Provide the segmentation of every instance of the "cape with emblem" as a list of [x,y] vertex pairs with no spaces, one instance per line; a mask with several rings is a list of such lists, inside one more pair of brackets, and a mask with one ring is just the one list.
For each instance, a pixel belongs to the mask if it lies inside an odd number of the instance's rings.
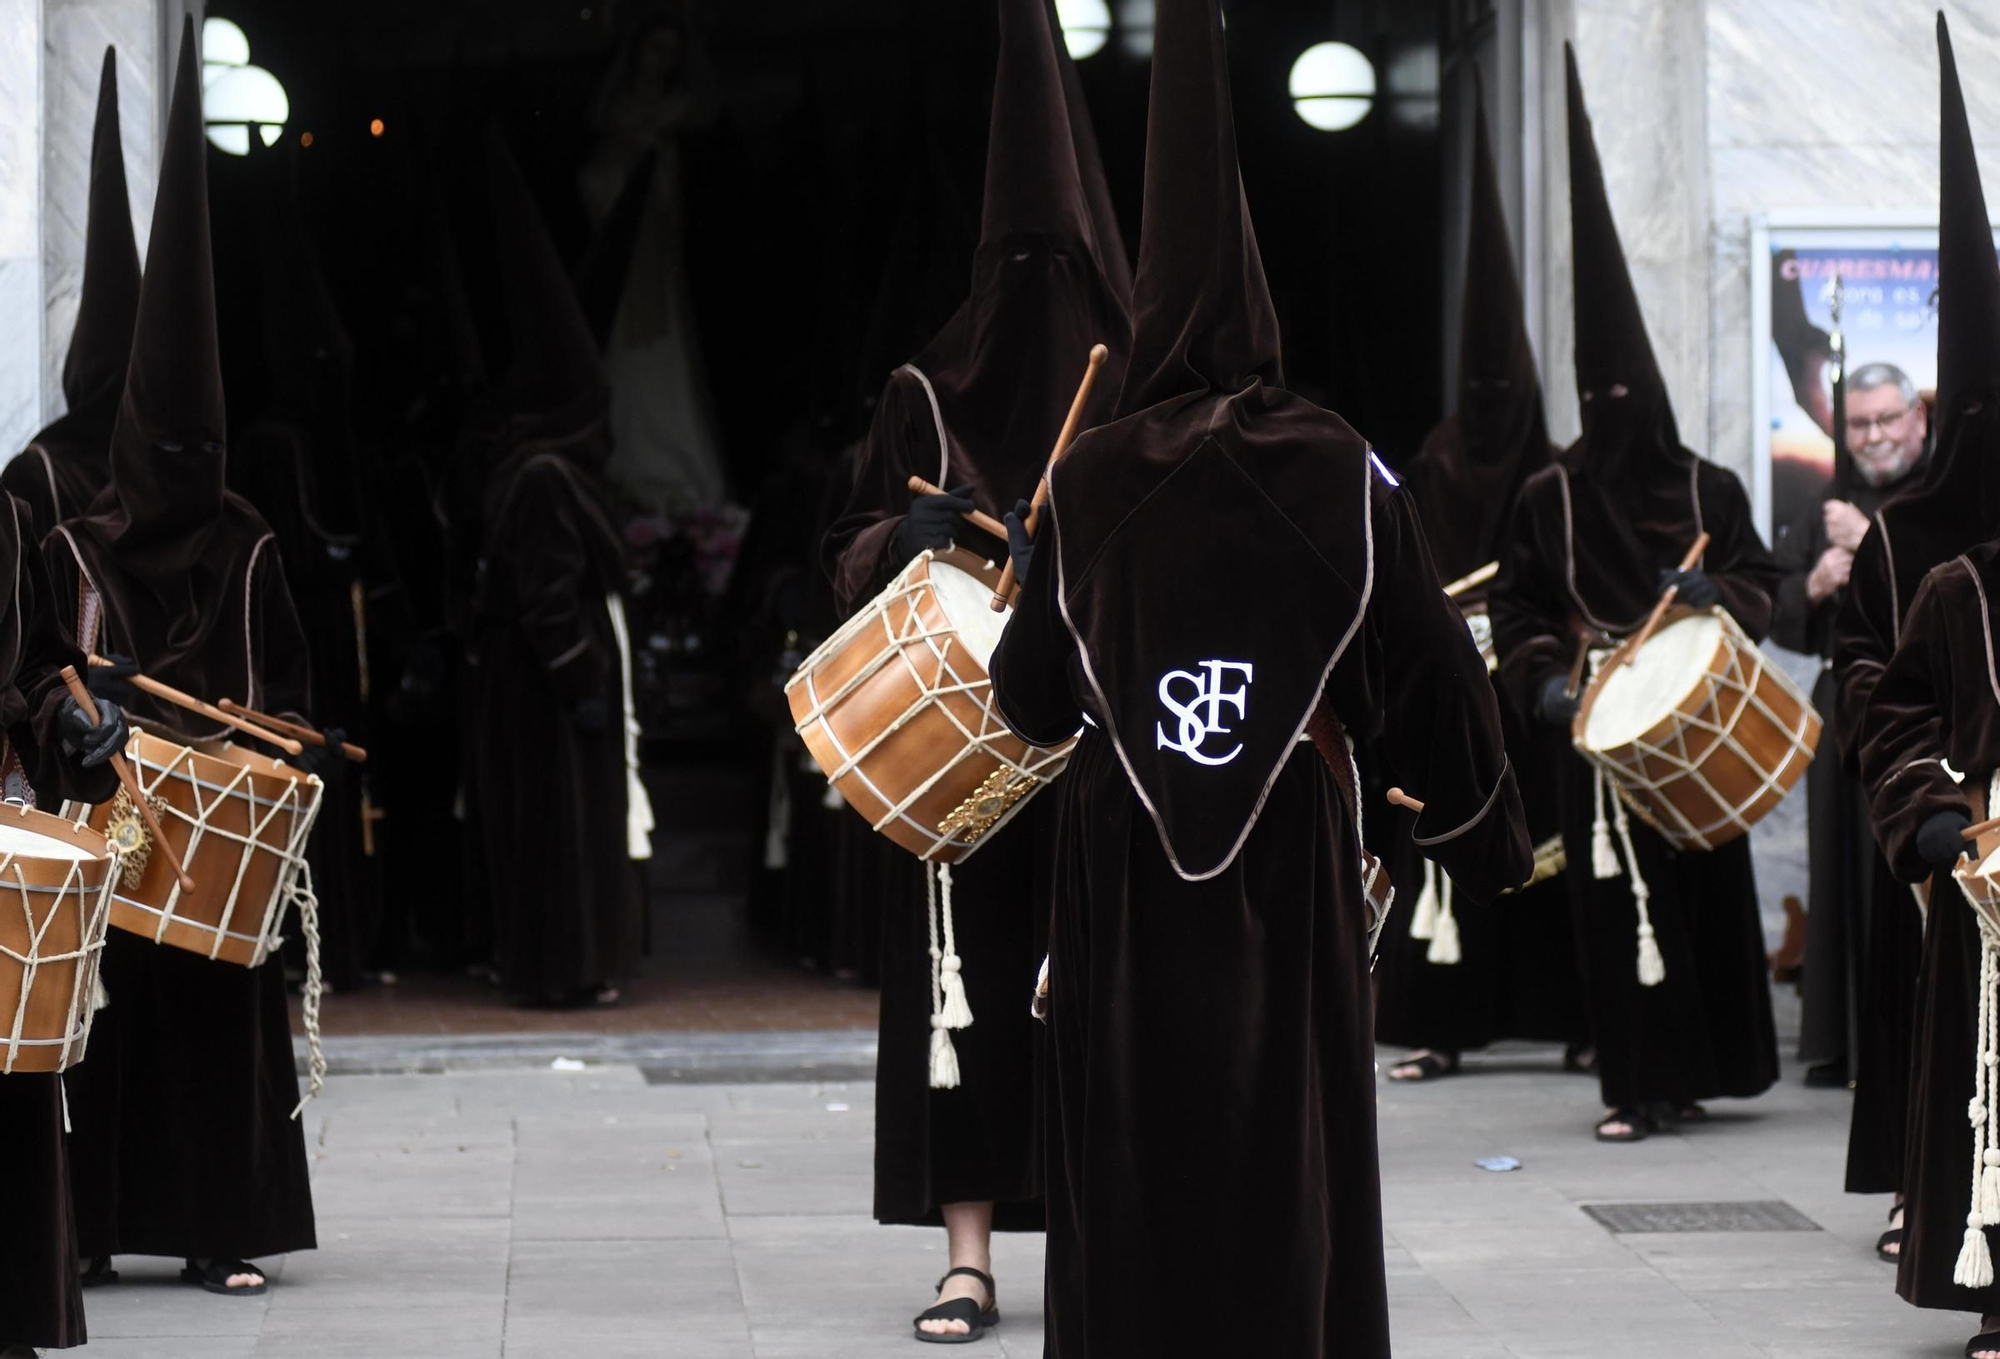
[[[309,709],[309,657],[271,532],[248,502],[225,489],[225,410],[219,363],[196,40],[191,18],[184,26],[130,363],[110,448],[111,480],[86,515],[60,524],[44,545],[59,610],[97,651],[129,654],[152,676],[195,695],[234,697],[254,708],[300,719]],[[114,929],[101,958],[111,1005],[97,1016],[88,1061],[67,1075],[80,1251],[86,1258],[124,1253],[239,1260],[309,1249],[316,1243],[302,1125],[289,1117],[299,1097],[281,964],[274,960],[255,970],[224,965]],[[140,694],[129,715],[148,730],[190,739],[222,738],[229,730]]]
[[[1421,853],[1405,834],[1390,840],[1387,851],[1402,908],[1392,914],[1382,937],[1377,968],[1377,1041],[1451,1055],[1506,1039],[1554,1041],[1581,1048],[1588,1036],[1566,889],[1551,878],[1481,909],[1458,910],[1455,884],[1423,866]],[[1475,70],[1468,232],[1457,410],[1431,433],[1404,477],[1442,578],[1457,581],[1497,558],[1521,483],[1551,461],[1540,385],[1529,340],[1486,122],[1482,83]],[[1500,708],[1505,738],[1537,846],[1559,833],[1554,771],[1563,755],[1561,734],[1522,720],[1510,704]],[[1482,608],[1487,588],[1474,586],[1458,597],[1461,608]],[[1372,811],[1406,827],[1410,813],[1384,804]]]
[[[1881,509],[1858,557],[1840,622],[1841,714],[1868,793],[1877,837],[1898,879],[1913,883],[1930,876],[1913,842],[1929,814],[1953,806],[1979,818],[1991,775],[2000,765],[2000,705],[1992,677],[1993,601],[2000,579],[1995,546],[1965,541],[1992,534],[2000,512],[2000,262],[1996,262],[1973,140],[1943,16],[1938,24],[1942,83],[1939,266],[1952,285],[1939,294],[1936,450],[1923,485]],[[1917,1307],[2000,1313],[2000,1286],[1961,1289],[1952,1281],[1967,1225],[1972,1140],[1967,1121],[1978,1038],[1979,933],[1957,885],[1941,874],[1932,882],[1918,974],[1899,978],[1913,1008],[1894,1017],[1906,1026],[1909,1109],[1902,1186],[1909,1200],[1896,1289]],[[1915,916],[1919,907],[1899,885],[1902,907]],[[1936,760],[1965,775],[1961,786]]]
[[1317,710],[1336,715],[1354,739],[1381,738],[1398,780],[1427,803],[1417,840],[1452,871],[1470,905],[1526,880],[1532,859],[1491,685],[1461,616],[1439,591],[1414,506],[1346,423],[1282,387],[1278,326],[1238,174],[1223,35],[1216,0],[1166,0],[1158,6],[1132,354],[1112,421],[1082,434],[1058,468],[1021,603],[994,657],[995,690],[1010,728],[1039,745],[1084,735],[1048,799],[1057,810],[1049,975],[1047,1354],[1057,1358],[1249,1353],[1379,1359],[1389,1353],[1376,1147],[1368,970],[1370,919],[1346,760],[1339,776],[1302,735]]
[[[1655,361],[1612,217],[1573,53],[1568,55],[1570,172],[1576,329],[1575,360],[1584,434],[1556,463],[1527,481],[1490,601],[1503,684],[1526,720],[1539,722],[1538,701],[1549,679],[1566,675],[1585,632],[1620,638],[1638,630],[1660,594],[1659,572],[1676,566],[1702,530],[1713,536],[1701,565],[1719,591],[1722,605],[1754,639],[1768,628],[1779,570],[1756,534],[1747,498],[1737,478],[1681,446],[1663,377]],[[1607,1107],[1634,1115],[1647,1104],[1668,1103],[1678,1112],[1707,1097],[1758,1095],[1778,1076],[1775,1030],[1748,838],[1705,853],[1678,853],[1635,817],[1629,825],[1638,877],[1650,886],[1650,912],[1666,978],[1655,986],[1640,983],[1634,863],[1622,861],[1615,876],[1598,878],[1592,833],[1598,802],[1593,767],[1569,753],[1559,763],[1561,821],[1602,1092]]]
[[[970,483],[977,506],[998,518],[1032,493],[1095,342],[1112,353],[1084,420],[1104,418],[1128,347],[1128,266],[1102,180],[1095,139],[1046,0],[1000,0],[998,53],[981,219],[969,294],[931,343],[888,378],[843,513],[832,526],[822,551],[844,616],[863,606],[909,562],[899,542],[911,474],[950,488]],[[993,1201],[999,1230],[1042,1228],[1038,1033],[1024,1002],[1045,938],[1052,799],[1046,796],[1031,802],[954,874],[950,904],[972,1025],[949,1034],[962,1076],[956,1088],[932,1088],[932,963],[921,877],[894,873],[884,911],[874,1213],[884,1223],[938,1223],[946,1203]],[[967,524],[956,541],[990,559],[1004,560],[1005,547]],[[849,843],[850,856],[866,865],[868,849]]]
[[636,722],[631,718],[629,640],[623,629],[625,546],[602,501],[601,471],[610,452],[608,401],[592,332],[519,170],[496,133],[488,137],[490,188],[512,353],[511,365],[476,427],[472,447],[482,460],[481,547],[472,613],[474,735],[468,773],[493,904],[496,959],[504,986],[519,999],[573,1001],[632,976],[644,940],[642,873],[636,861],[649,855],[651,816],[636,776]]

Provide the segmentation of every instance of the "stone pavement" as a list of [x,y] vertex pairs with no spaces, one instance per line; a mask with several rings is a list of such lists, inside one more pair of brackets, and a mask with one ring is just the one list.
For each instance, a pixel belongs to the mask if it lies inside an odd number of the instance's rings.
[[[266,1300],[221,1300],[173,1284],[171,1262],[121,1259],[125,1283],[87,1295],[93,1355],[104,1359],[241,1359],[245,1356],[394,1359],[857,1359],[916,1355],[906,1324],[943,1268],[941,1232],[876,1227],[869,1219],[873,1089],[865,1081],[689,1083],[687,1075],[729,1075],[723,1064],[692,1073],[620,1063],[582,1070],[456,1068],[447,1052],[429,1074],[338,1075],[309,1114],[322,1249],[271,1264],[278,1281]],[[1512,1049],[1470,1062],[1467,1074],[1426,1087],[1381,1086],[1389,1278],[1398,1355],[1435,1359],[1751,1359],[1845,1359],[1956,1356],[1973,1320],[1906,1308],[1870,1249],[1887,1204],[1839,1193],[1848,1097],[1788,1083],[1760,1101],[1718,1105],[1713,1124],[1632,1147],[1598,1146],[1587,1135],[1597,1107],[1591,1082],[1560,1074],[1553,1051]],[[1786,1202],[1823,1231],[1613,1235],[1579,1207],[1613,1201]],[[1002,1239],[996,1264],[1006,1322],[983,1354],[1039,1356],[1039,1237]],[[1499,1154],[1520,1159],[1522,1170],[1490,1174],[1472,1163]]]

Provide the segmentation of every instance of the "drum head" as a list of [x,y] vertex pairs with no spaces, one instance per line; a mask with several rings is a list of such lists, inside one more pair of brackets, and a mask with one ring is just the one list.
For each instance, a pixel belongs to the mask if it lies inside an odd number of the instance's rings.
[[1634,742],[1670,714],[1709,668],[1723,637],[1723,622],[1711,612],[1694,613],[1659,629],[1630,661],[1605,677],[1589,708],[1582,743],[1589,750],[1610,751]]
[[1011,611],[994,612],[990,606],[995,586],[949,561],[934,557],[929,565],[929,578],[939,604],[959,641],[979,664],[986,671]]

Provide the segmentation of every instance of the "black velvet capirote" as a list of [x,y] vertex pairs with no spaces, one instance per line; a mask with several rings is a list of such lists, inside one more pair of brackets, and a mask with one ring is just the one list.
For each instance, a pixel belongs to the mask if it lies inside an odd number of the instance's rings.
[[[1903,622],[1901,640],[1876,685],[1864,719],[1859,756],[1877,835],[1898,878],[1928,885],[1929,908],[1916,996],[1914,1063],[1903,1187],[1908,1199],[1905,1240],[1898,1269],[1897,1292],[1916,1306],[1990,1314],[2000,1310],[2000,1284],[1972,1291],[1952,1280],[1970,1212],[1973,1138],[1967,1119],[1978,1043],[1980,935],[1972,909],[1951,876],[1933,871],[1917,848],[1918,831],[1932,815],[1951,810],[1973,820],[1986,816],[1989,782],[2000,765],[2000,680],[1994,672],[1995,598],[2000,596],[2000,543],[1987,543],[1936,568],[1925,578]],[[1964,773],[1962,785],[1945,768]],[[2000,1236],[1988,1229],[1989,1247]]]
[[[1000,37],[980,237],[967,299],[937,336],[887,381],[846,502],[822,548],[840,613],[851,615],[907,564],[894,545],[911,497],[907,483],[913,473],[942,486],[972,485],[977,505],[997,517],[1032,492],[1096,342],[1110,350],[1083,423],[1108,415],[1130,347],[1125,255],[1069,61],[1046,0],[1000,0]],[[973,1025],[952,1035],[963,1079],[956,1089],[929,1088],[930,957],[921,872],[891,873],[882,916],[881,1068],[877,1086],[876,1218],[885,1223],[936,1222],[944,1203],[993,1200],[1000,1230],[1042,1227],[1040,1034],[1023,1001],[1046,943],[1054,803],[1045,793],[954,871],[954,918]],[[1004,561],[1005,545],[966,525],[958,541]],[[885,877],[862,846],[849,847],[866,881]]]
[[108,449],[131,353],[141,278],[123,160],[118,103],[115,48],[107,47],[102,67],[91,155],[84,266],[76,320],[62,373],[66,412],[37,434],[22,453],[0,470],[0,485],[30,506],[33,544],[58,522],[86,511],[109,479]]
[[[1220,14],[1213,0],[1165,0],[1157,8],[1133,355],[1115,422],[1083,433],[1055,472],[1032,571],[992,662],[996,700],[1011,729],[1040,745],[1084,734],[1059,785],[1051,952],[1046,1353],[1064,1359],[1192,1353],[1386,1357],[1389,1347],[1374,1131],[1365,900],[1357,819],[1303,728],[1322,704],[1360,741],[1379,735],[1398,780],[1428,802],[1417,833],[1476,903],[1528,876],[1530,851],[1491,687],[1459,612],[1441,594],[1412,506],[1345,422],[1279,387],[1278,333],[1238,178]],[[1117,1298],[1173,1299],[1164,1307],[1106,1306]],[[1189,1174],[1211,1158],[1231,1169],[1223,1178]]]
[[[1523,717],[1535,721],[1544,686],[1568,673],[1584,636],[1624,637],[1639,629],[1660,595],[1660,572],[1675,566],[1704,531],[1713,539],[1698,563],[1719,591],[1721,605],[1754,640],[1768,631],[1779,570],[1757,534],[1748,500],[1736,477],[1683,448],[1624,262],[1606,197],[1573,53],[1568,59],[1570,163],[1581,440],[1523,486],[1489,603],[1503,686]],[[1777,1078],[1776,1043],[1754,877],[1747,842],[1708,852],[1678,852],[1636,818],[1630,827],[1667,976],[1650,988],[1637,980],[1637,911],[1628,874],[1599,881],[1592,873],[1597,780],[1579,755],[1562,757],[1559,795],[1572,907],[1584,962],[1602,1094],[1609,1107],[1758,1094]]]
[[[628,848],[623,675],[608,599],[626,586],[624,543],[602,502],[601,470],[611,451],[606,390],[590,328],[518,169],[497,136],[489,138],[489,184],[514,358],[476,444],[485,467],[479,513],[482,546],[471,620],[473,733],[466,772],[490,880],[497,962],[504,986],[518,997],[566,996],[628,977],[636,966],[644,933],[641,882]],[[605,716],[601,726],[581,718],[592,709]]]
[[1465,286],[1459,333],[1459,388],[1455,412],[1430,433],[1417,457],[1406,467],[1404,480],[1418,506],[1433,557],[1445,582],[1457,580],[1497,558],[1515,498],[1523,481],[1552,460],[1540,383],[1530,342],[1488,132],[1481,81],[1476,80]]

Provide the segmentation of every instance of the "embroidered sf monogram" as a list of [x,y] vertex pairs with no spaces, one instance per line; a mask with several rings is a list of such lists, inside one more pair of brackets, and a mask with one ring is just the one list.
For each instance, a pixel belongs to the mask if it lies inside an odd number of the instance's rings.
[[[1163,724],[1156,724],[1157,748],[1173,750],[1204,766],[1223,766],[1234,760],[1244,749],[1240,743],[1221,755],[1206,754],[1202,748],[1212,736],[1228,736],[1231,730],[1220,721],[1222,706],[1229,705],[1239,719],[1246,716],[1247,690],[1253,679],[1253,666],[1248,663],[1209,660],[1198,663],[1203,673],[1176,669],[1163,675],[1157,688],[1161,702],[1177,717],[1176,739],[1170,739]],[[1233,690],[1225,690],[1226,677],[1232,672],[1240,673],[1242,684]],[[1184,704],[1176,695],[1176,688],[1192,688],[1192,695]]]

